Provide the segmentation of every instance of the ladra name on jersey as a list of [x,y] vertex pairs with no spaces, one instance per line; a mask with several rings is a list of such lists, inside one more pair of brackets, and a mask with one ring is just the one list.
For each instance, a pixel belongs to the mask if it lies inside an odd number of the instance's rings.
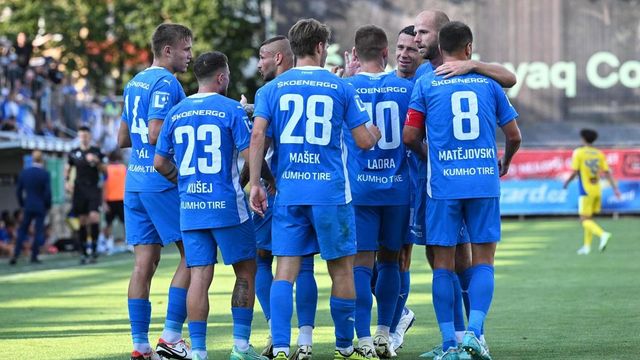
[[384,158],[380,159],[368,159],[367,162],[367,168],[371,170],[385,169],[389,169],[396,168],[395,160],[392,158]]

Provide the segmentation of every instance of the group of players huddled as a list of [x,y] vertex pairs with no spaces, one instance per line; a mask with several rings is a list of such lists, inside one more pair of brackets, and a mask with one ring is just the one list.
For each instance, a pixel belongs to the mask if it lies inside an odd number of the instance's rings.
[[[217,51],[203,53],[192,65],[200,89],[188,98],[173,73],[186,72],[192,57],[192,32],[179,24],[161,24],[151,38],[155,62],[126,84],[119,146],[132,148],[124,198],[126,237],[135,250],[135,265],[127,292],[133,347],[131,359],[207,359],[206,342],[209,288],[212,282],[219,247],[225,264],[232,264],[236,278],[232,295],[233,343],[230,359],[312,359],[312,340],[318,293],[313,273],[315,253],[325,261],[332,281],[330,311],[335,327],[335,360],[394,358],[415,315],[405,307],[409,291],[412,244],[426,245],[427,259],[433,270],[432,300],[443,343],[421,356],[439,359],[491,359],[483,332],[494,289],[494,253],[500,237],[499,176],[505,175],[521,140],[515,113],[502,88],[515,85],[515,76],[503,67],[470,60],[473,40],[470,28],[438,11],[424,11],[417,16],[414,25],[403,28],[396,39],[396,71],[385,72],[389,53],[386,32],[372,24],[356,30],[354,51],[345,54],[344,69],[324,70],[330,29],[315,19],[300,19],[285,35],[268,39],[260,46],[258,69],[268,83],[256,92],[254,105],[225,97],[230,80],[227,56]],[[160,258],[161,247],[175,241],[182,257],[171,283],[164,329],[154,351],[148,340],[151,309],[150,284]],[[256,295],[269,324],[270,336],[261,355],[249,343]],[[294,283],[299,333],[296,346],[290,351]],[[506,139],[504,153],[499,159],[495,137],[496,127],[501,127]],[[372,337],[371,328],[373,294],[377,303],[377,329]],[[187,317],[191,348],[183,341],[182,328]],[[272,270],[273,256],[278,259],[274,277]],[[244,189],[249,184],[248,205]]]

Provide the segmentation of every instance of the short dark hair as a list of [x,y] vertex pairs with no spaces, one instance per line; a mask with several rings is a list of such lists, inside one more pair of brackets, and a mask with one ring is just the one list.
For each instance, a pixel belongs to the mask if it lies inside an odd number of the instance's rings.
[[438,38],[440,47],[442,51],[450,54],[460,50],[473,41],[473,36],[470,28],[464,23],[457,21],[453,21],[444,25],[439,32]]
[[87,132],[91,132],[90,128],[88,126],[84,125],[78,128],[78,132],[84,131]]
[[355,36],[355,47],[359,58],[366,61],[369,60],[374,60],[381,56],[381,53],[388,45],[386,34],[383,29],[375,25],[366,25],[357,29]]
[[591,144],[597,140],[598,134],[596,130],[585,128],[580,130],[580,135],[581,137],[586,143]]
[[202,54],[196,59],[193,67],[194,73],[198,81],[212,77],[217,71],[221,69],[226,67],[228,63],[228,58],[224,53],[217,51],[213,51]]
[[152,50],[155,57],[160,57],[162,54],[162,50],[166,45],[172,46],[181,40],[192,39],[193,37],[192,31],[186,26],[179,24],[173,24],[163,23],[156,28],[152,36]]
[[264,41],[260,44],[260,48],[261,47],[265,45],[271,44],[271,43],[283,40],[287,40],[287,37],[283,35],[276,35]]
[[330,37],[331,33],[327,25],[319,22],[318,20],[311,18],[306,19],[301,19],[292,26],[288,33],[288,36],[292,50],[295,56],[299,57],[310,56],[314,56],[315,47],[321,42],[326,44]]
[[416,34],[414,25],[410,25],[405,27],[398,33],[398,36],[402,34],[410,35],[411,36],[415,36]]

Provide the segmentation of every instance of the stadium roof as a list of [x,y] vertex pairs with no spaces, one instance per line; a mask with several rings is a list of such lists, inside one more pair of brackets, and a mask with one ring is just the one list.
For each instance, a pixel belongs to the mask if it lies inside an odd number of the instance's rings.
[[14,132],[0,131],[0,151],[9,150],[39,150],[47,152],[68,152],[73,149],[76,141],[43,136],[18,134]]

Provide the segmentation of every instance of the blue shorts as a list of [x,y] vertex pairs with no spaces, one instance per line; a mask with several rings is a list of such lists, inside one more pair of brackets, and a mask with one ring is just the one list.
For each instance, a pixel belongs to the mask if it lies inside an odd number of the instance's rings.
[[354,206],[354,210],[356,222],[357,251],[376,251],[381,247],[391,251],[399,251],[404,243],[407,236],[409,217],[409,206]]
[[426,222],[427,226],[426,239],[426,244],[434,246],[454,246],[460,243],[461,229],[465,227],[472,244],[499,242],[501,229],[499,198],[495,198],[457,199],[448,200],[429,199],[426,204]]
[[426,207],[425,203],[427,195],[426,192],[426,179],[417,179],[418,186],[411,188],[410,197],[409,231],[407,233],[405,244],[415,244],[424,245],[426,241],[425,236],[425,211]]
[[278,256],[304,256],[319,253],[324,260],[331,260],[357,254],[356,244],[354,211],[350,203],[343,205],[290,205],[274,206],[272,226],[272,254]]
[[125,192],[124,200],[125,224],[127,243],[130,245],[145,245],[158,244],[163,246],[182,239],[180,228],[180,201],[177,187],[160,192]]
[[202,266],[212,265],[217,263],[217,247],[221,250],[223,261],[225,265],[235,264],[242,261],[255,259],[256,255],[256,244],[253,223],[248,220],[243,223],[238,225],[220,228],[189,230],[183,231],[183,242],[184,246],[186,263],[187,267]]
[[274,200],[274,196],[268,196],[268,206],[264,218],[254,213],[253,216],[253,220],[255,231],[257,249],[271,251],[272,247],[271,241],[272,215],[272,209]]
[[[464,220],[458,232],[457,239],[457,245],[465,244],[470,243],[469,233],[468,233]],[[422,237],[420,239],[416,239],[416,243],[414,244],[421,245],[427,245],[427,227],[425,223],[425,230]],[[434,200],[428,197],[427,197],[423,203],[426,208],[428,202]]]

